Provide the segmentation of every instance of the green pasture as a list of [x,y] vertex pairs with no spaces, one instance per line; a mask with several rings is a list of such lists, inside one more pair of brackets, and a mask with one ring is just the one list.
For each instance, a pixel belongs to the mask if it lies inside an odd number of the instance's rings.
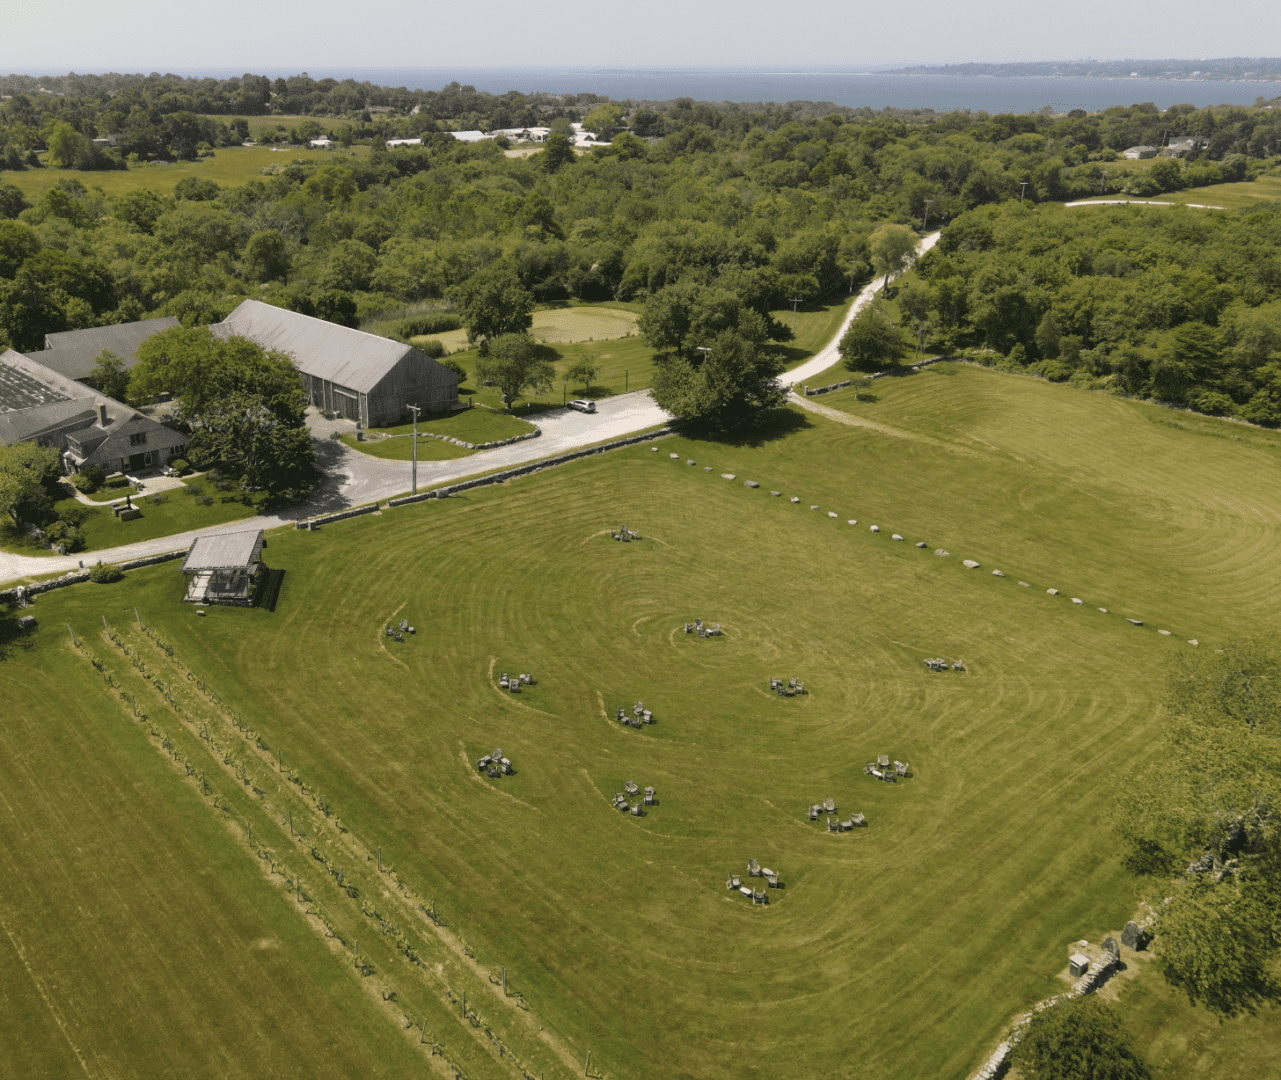
[[[379,1009],[377,996],[364,993],[295,912],[295,900],[267,883],[256,864],[167,759],[147,744],[146,729],[130,718],[87,662],[72,656],[65,629],[46,623],[35,637],[12,638],[9,623],[0,626],[0,686],[5,702],[0,721],[0,959],[5,975],[0,1031],[0,1076],[13,1077],[215,1078],[257,1075],[285,1077],[422,1075],[421,1056]],[[110,618],[124,622],[125,613],[109,602]],[[156,718],[167,732],[173,721]]]
[[[611,1078],[769,1076],[967,1077],[1022,1009],[1058,990],[1070,943],[1115,933],[1135,914],[1142,884],[1124,870],[1112,821],[1114,792],[1154,743],[1168,659],[1274,626],[1281,578],[1279,435],[961,365],[877,382],[875,403],[833,394],[819,400],[850,417],[842,424],[790,407],[760,437],[731,444],[664,438],[504,484],[305,532],[274,532],[265,559],[285,575],[276,611],[216,609],[197,619],[173,564],[143,569],[112,586],[79,586],[40,597],[34,648],[0,663],[0,693],[17,686],[32,730],[57,732],[67,710],[54,651],[67,623],[87,629],[136,608],[344,817],[524,990],[533,1015]],[[1230,1024],[1213,1040],[1227,1059],[1281,1039],[1276,1012]],[[751,857],[780,872],[786,886],[761,909],[723,886]],[[868,818],[868,829],[834,836],[805,819],[805,806],[826,797]],[[639,820],[611,809],[608,799],[629,780],[658,788],[659,804]],[[863,763],[881,753],[912,763],[911,780],[887,786],[864,775]],[[1147,1046],[1160,1037],[1159,1010],[1202,1012],[1136,1000],[1129,1013]],[[517,775],[485,780],[470,759],[501,745]],[[640,698],[656,715],[655,726],[624,730],[609,716]],[[91,696],[76,696],[75,723],[120,724]],[[73,874],[51,907],[74,928],[81,896]],[[61,758],[58,743],[13,740],[32,767]],[[516,698],[497,690],[498,672],[533,671],[537,684]],[[770,676],[804,678],[810,694],[782,700],[766,691]],[[724,638],[702,641],[679,632],[695,616],[724,625]],[[191,1061],[214,1060],[217,1031],[187,1037]],[[965,671],[931,675],[920,661],[935,656],[964,660]],[[382,636],[384,623],[405,617],[418,629],[401,644]],[[82,856],[50,843],[44,860],[59,871]],[[93,965],[125,964],[120,945],[104,940]],[[122,817],[98,825],[128,847],[136,838]],[[644,538],[622,546],[608,532],[624,522]],[[140,1034],[139,1053],[157,1055],[161,1032]],[[330,961],[291,953],[306,972]],[[34,1027],[19,1052],[44,1045]]]
[[[546,344],[560,344],[611,340],[636,335],[638,314],[619,307],[581,306],[540,309],[533,313],[530,334],[536,341]],[[414,345],[421,345],[432,340],[439,340],[449,354],[468,350],[467,330],[460,329],[431,335],[423,335],[409,339]]]
[[[1265,202],[1274,202],[1281,198],[1281,176],[1260,176],[1253,181],[1212,185],[1154,196],[1148,201],[1188,204],[1212,205],[1230,209],[1243,209]],[[1091,199],[1086,201],[1101,201],[1123,197],[1114,194]]]
[[263,169],[287,165],[297,160],[312,162],[332,162],[367,153],[367,148],[357,146],[349,149],[333,151],[258,146],[254,147],[228,147],[215,150],[212,156],[192,162],[152,162],[134,165],[119,171],[87,172],[53,168],[0,171],[0,181],[17,186],[33,204],[48,189],[64,178],[74,177],[90,189],[99,187],[107,196],[117,196],[132,191],[146,189],[167,196],[184,177],[195,176],[233,187],[261,178]]
[[[477,451],[438,439],[422,437],[423,433],[434,433],[477,444],[502,440],[530,432],[535,427],[513,415],[481,406],[423,420],[417,426],[420,433],[417,450],[419,460],[449,460],[472,455]],[[410,460],[413,456],[413,438],[403,436],[412,435],[413,424],[404,424],[393,427],[373,430],[358,442],[353,435],[344,436],[342,440],[349,447],[376,457],[397,460]]]

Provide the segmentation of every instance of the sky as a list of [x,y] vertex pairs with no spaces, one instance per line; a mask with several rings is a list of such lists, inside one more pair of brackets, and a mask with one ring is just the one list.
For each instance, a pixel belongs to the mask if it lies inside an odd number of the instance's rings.
[[994,0],[916,0],[911,4],[841,0],[648,0],[634,4],[557,0],[454,0],[377,0],[364,4],[333,0],[218,0],[207,6],[156,0],[0,0],[0,74],[226,71],[323,76],[328,68],[547,67],[781,71],[860,71],[911,63],[1136,58],[1190,58],[1281,55],[1281,4],[1252,0],[1218,0],[1209,18],[1202,3],[1174,0],[1157,5],[1123,5],[1111,0],[1084,0],[1071,6],[1034,0],[1018,4]]

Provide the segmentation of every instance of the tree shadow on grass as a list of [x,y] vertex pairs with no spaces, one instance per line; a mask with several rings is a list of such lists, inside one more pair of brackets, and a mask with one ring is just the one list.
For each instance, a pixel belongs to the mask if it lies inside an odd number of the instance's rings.
[[17,619],[28,612],[14,605],[0,605],[0,661],[8,659],[17,651],[30,651],[34,646],[34,632],[20,629],[17,624]]
[[730,424],[716,425],[705,422],[676,422],[681,435],[702,441],[737,447],[760,448],[770,443],[784,439],[815,426],[808,416],[794,409],[780,408],[760,412]]

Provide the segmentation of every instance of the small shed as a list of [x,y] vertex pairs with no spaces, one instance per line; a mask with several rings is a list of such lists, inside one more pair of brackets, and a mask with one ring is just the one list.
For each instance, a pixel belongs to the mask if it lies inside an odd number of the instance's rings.
[[263,567],[260,556],[265,543],[263,530],[253,530],[200,536],[193,541],[181,568],[188,581],[185,600],[192,603],[252,606],[260,572]]

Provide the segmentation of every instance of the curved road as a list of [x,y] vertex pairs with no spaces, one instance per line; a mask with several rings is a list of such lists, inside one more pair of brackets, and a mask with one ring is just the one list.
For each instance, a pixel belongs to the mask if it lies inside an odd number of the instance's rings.
[[[0,551],[0,583],[35,575],[66,572],[97,561],[118,562],[184,549],[199,535],[241,529],[270,529],[322,513],[327,513],[407,493],[411,486],[411,462],[381,459],[352,450],[343,444],[325,439],[318,442],[318,458],[328,477],[308,502],[275,515],[263,515],[81,555],[38,557]],[[453,460],[418,462],[418,479],[420,490],[487,471],[551,456],[578,447],[623,437],[666,422],[673,418],[653,402],[646,389],[598,401],[596,414],[582,414],[565,408],[539,414],[540,437]],[[780,381],[789,388],[819,374],[840,361],[837,346],[853,318],[873,300],[885,279],[877,279],[861,290],[834,337],[812,358],[782,375]],[[917,246],[918,257],[933,247],[940,235],[937,231],[923,238]]]

